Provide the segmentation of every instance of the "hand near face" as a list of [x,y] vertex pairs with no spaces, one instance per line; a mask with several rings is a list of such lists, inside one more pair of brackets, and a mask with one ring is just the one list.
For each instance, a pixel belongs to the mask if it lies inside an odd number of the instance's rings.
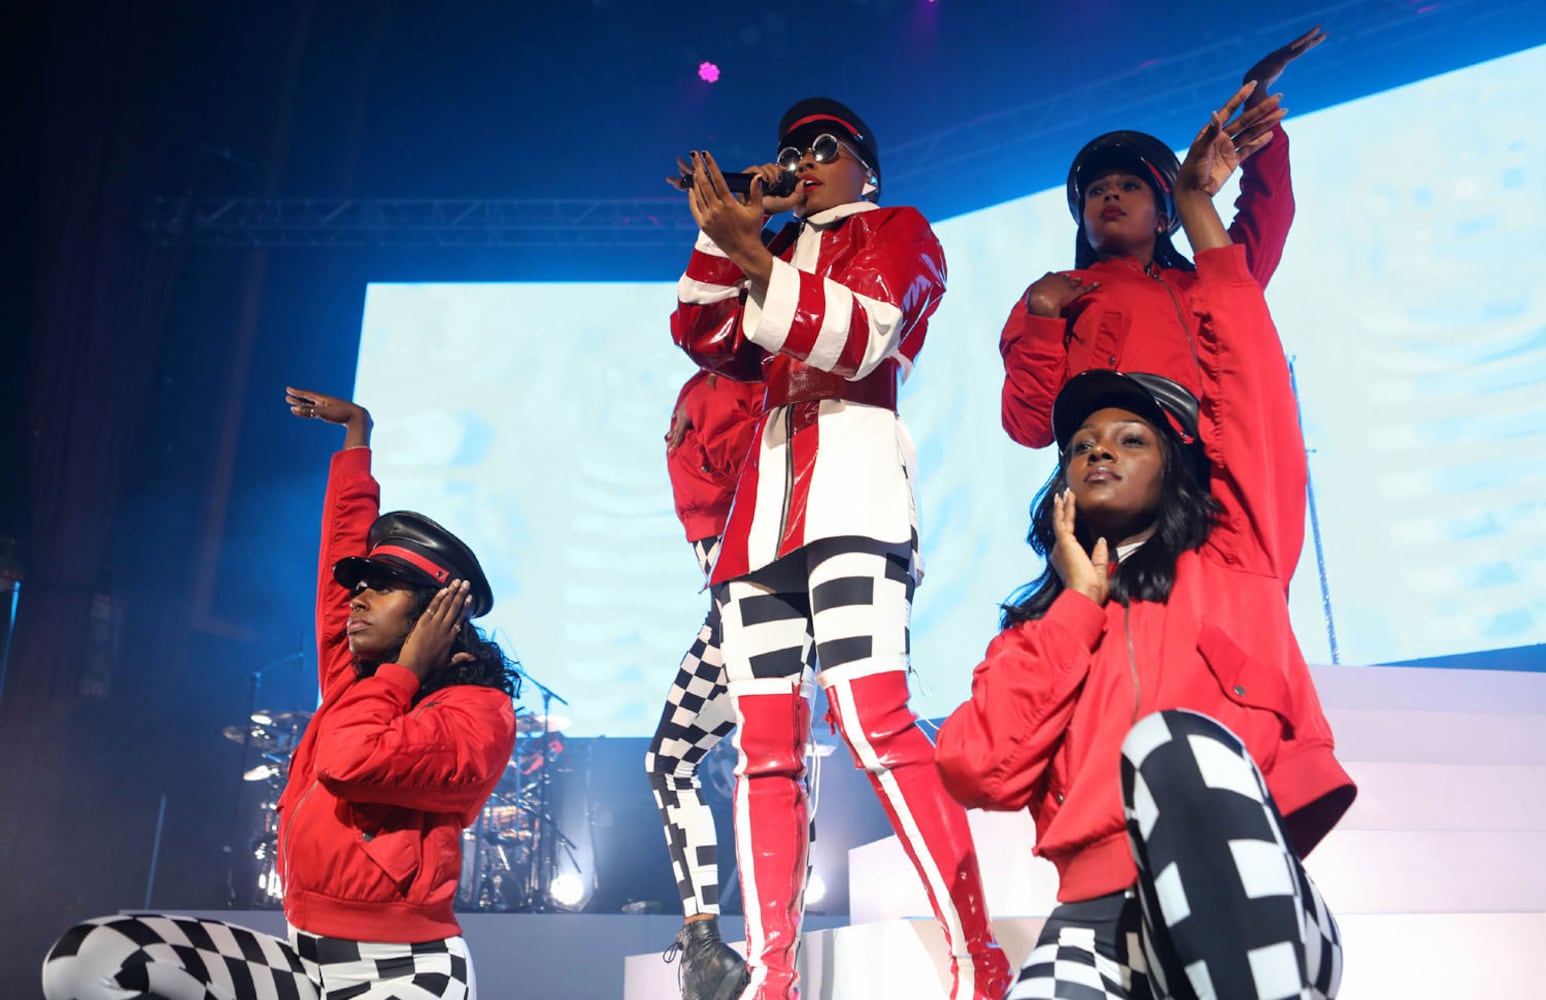
[[1248,82],[1239,89],[1222,108],[1212,114],[1208,123],[1199,131],[1181,165],[1177,185],[1178,193],[1193,191],[1213,196],[1246,158],[1263,148],[1270,142],[1272,129],[1286,114],[1276,94],[1253,105],[1237,118],[1233,117],[1256,88],[1255,82]]
[[755,183],[744,201],[728,189],[721,170],[707,151],[693,151],[692,156],[694,182],[687,193],[690,210],[700,229],[731,257],[751,244],[762,246],[760,237],[765,213],[760,185]]
[[1078,299],[1100,287],[1099,281],[1086,284],[1080,276],[1053,272],[1049,272],[1028,287],[1024,297],[1027,309],[1033,314],[1047,318],[1058,318],[1063,316],[1066,309]]
[[464,651],[451,658],[450,652],[458,632],[465,626],[471,601],[470,584],[465,581],[454,580],[433,596],[404,641],[398,660],[399,664],[417,676],[421,682],[432,672],[451,663],[466,662],[474,658]]
[[[765,194],[762,201],[763,211],[768,215],[773,215],[800,207],[804,204],[806,191],[803,185],[797,183],[792,194],[782,197],[775,197]],[[758,175],[762,183],[762,189],[765,193],[782,178],[786,171],[775,162],[757,165],[751,165],[745,168],[744,172]]]
[[1054,568],[1066,588],[1083,594],[1103,607],[1109,596],[1109,546],[1105,538],[1098,539],[1091,552],[1087,554],[1075,535],[1076,501],[1072,491],[1066,489],[1054,499],[1054,515],[1053,522],[1055,542],[1050,558]]

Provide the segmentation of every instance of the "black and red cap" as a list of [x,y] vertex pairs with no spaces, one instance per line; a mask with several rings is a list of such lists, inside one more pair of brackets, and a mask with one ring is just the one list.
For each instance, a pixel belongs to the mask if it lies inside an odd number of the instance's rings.
[[809,149],[815,139],[824,133],[830,133],[851,145],[859,154],[865,165],[879,178],[881,171],[876,143],[872,132],[862,119],[848,107],[833,99],[822,97],[810,97],[797,102],[786,111],[779,123],[777,149],[793,146],[801,150]]
[[1093,369],[1072,377],[1055,398],[1052,417],[1054,435],[1061,459],[1066,460],[1069,443],[1082,424],[1091,414],[1108,407],[1120,408],[1139,415],[1164,433],[1168,433],[1181,445],[1191,473],[1197,482],[1207,484],[1209,477],[1209,463],[1199,436],[1199,401],[1188,389],[1171,379],[1151,373],[1124,373],[1106,369]]
[[1156,137],[1142,132],[1123,130],[1110,132],[1094,138],[1079,151],[1070,168],[1067,180],[1067,198],[1070,211],[1076,223],[1082,224],[1085,193],[1092,182],[1114,171],[1129,173],[1142,178],[1155,193],[1156,207],[1165,213],[1169,233],[1174,233],[1181,223],[1173,201],[1180,165],[1173,151]]
[[477,559],[466,544],[432,519],[412,511],[397,511],[382,515],[372,524],[367,536],[368,552],[365,556],[344,557],[333,565],[333,577],[341,585],[352,590],[360,581],[370,579],[373,574],[387,574],[414,586],[445,588],[454,578],[470,583],[471,603],[468,616],[478,618],[490,611],[494,602],[491,587]]

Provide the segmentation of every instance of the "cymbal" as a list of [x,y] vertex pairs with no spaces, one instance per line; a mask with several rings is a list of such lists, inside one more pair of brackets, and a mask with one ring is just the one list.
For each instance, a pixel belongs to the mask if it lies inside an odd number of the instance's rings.
[[224,727],[222,731],[225,738],[233,742],[267,753],[281,752],[287,754],[294,746],[290,732],[275,733],[264,727],[253,724],[235,724]]
[[529,735],[545,732],[562,732],[572,724],[572,719],[559,715],[545,715],[531,713],[517,715],[516,722],[516,732],[521,735]]
[[285,729],[303,726],[310,718],[313,712],[297,709],[285,711],[259,710],[250,716],[251,721],[259,725]]

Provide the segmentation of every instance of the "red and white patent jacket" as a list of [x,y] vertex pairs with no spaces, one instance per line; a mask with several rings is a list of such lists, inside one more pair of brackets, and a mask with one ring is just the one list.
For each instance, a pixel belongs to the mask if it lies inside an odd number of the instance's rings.
[[1059,868],[1059,901],[1080,901],[1127,888],[1137,876],[1126,834],[1119,777],[1121,744],[1137,719],[1161,710],[1188,709],[1210,716],[1241,738],[1262,772],[1301,857],[1325,836],[1353,801],[1355,786],[1335,757],[1333,737],[1290,623],[1287,590],[1304,529],[1306,458],[1286,362],[1259,286],[1246,267],[1242,247],[1230,246],[1198,254],[1198,287],[1192,301],[1204,376],[1199,432],[1212,467],[1211,491],[1223,511],[1202,548],[1179,556],[1171,595],[1165,603],[1108,601],[1103,607],[1076,591],[1063,591],[1042,618],[1013,625],[993,639],[973,676],[971,699],[951,714],[938,733],[936,760],[948,791],[965,806],[1001,810],[1029,809],[1036,826],[1035,851]]
[[739,476],[761,415],[764,387],[760,382],[740,382],[699,369],[682,387],[673,410],[673,427],[679,413],[685,417],[685,430],[679,443],[666,456],[676,512],[690,543],[722,534],[730,510]]
[[[1015,442],[1035,449],[1053,443],[1051,413],[1054,399],[1070,377],[1092,368],[1160,374],[1180,383],[1199,396],[1203,388],[1196,344],[1196,322],[1191,301],[1197,286],[1197,274],[1174,269],[1144,268],[1129,257],[1101,260],[1086,269],[1065,272],[1101,286],[1077,300],[1066,319],[1032,315],[1023,296],[1011,310],[1001,333],[1000,346],[1005,372],[1000,411],[1004,429]],[[1279,265],[1295,211],[1290,175],[1288,137],[1277,127],[1269,144],[1244,162],[1235,219],[1228,230],[1232,242],[1243,247],[1250,272],[1263,289]]]
[[944,294],[946,273],[943,251],[924,217],[914,209],[859,202],[833,208],[806,219],[795,242],[777,252],[767,294],[759,301],[749,294],[742,271],[701,233],[678,289],[679,303],[671,321],[674,340],[703,367],[761,379],[768,385],[767,406],[740,478],[712,580],[716,583],[742,576],[819,539],[849,535],[905,544],[917,539],[915,446],[895,410],[895,383],[908,375],[926,336],[927,321]]
[[367,553],[367,531],[379,514],[379,487],[370,472],[370,448],[350,448],[333,455],[326,496],[318,572],[317,615],[319,680],[323,700],[294,754],[279,806],[279,864],[287,922],[312,934],[366,941],[415,943],[460,934],[452,908],[462,861],[461,830],[471,825],[507,767],[516,737],[511,698],[500,689],[471,685],[446,686],[414,704],[420,685],[416,675],[396,664],[382,664],[371,677],[358,677],[345,635],[350,593],[333,580],[332,565],[340,558]]

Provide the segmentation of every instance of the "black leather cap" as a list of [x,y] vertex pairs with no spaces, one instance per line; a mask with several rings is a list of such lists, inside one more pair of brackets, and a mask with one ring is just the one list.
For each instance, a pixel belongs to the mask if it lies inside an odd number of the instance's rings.
[[862,119],[849,108],[836,100],[822,97],[814,97],[799,101],[787,110],[780,121],[777,149],[792,145],[802,151],[810,147],[816,138],[823,133],[830,133],[846,142],[859,152],[865,164],[879,177],[881,172],[877,146],[872,132]]
[[1182,385],[1165,377],[1149,373],[1125,373],[1104,369],[1093,369],[1075,376],[1067,382],[1055,400],[1052,414],[1054,435],[1060,455],[1065,458],[1070,440],[1090,414],[1107,407],[1117,407],[1137,414],[1179,441],[1195,480],[1205,485],[1209,480],[1209,464],[1199,437],[1199,400]]
[[1082,224],[1084,194],[1090,183],[1113,171],[1128,172],[1145,180],[1155,193],[1156,207],[1166,215],[1169,234],[1179,229],[1180,220],[1174,204],[1174,192],[1179,174],[1179,162],[1174,153],[1156,137],[1142,132],[1123,130],[1104,134],[1090,141],[1077,154],[1070,168],[1066,184],[1069,209],[1076,223]]
[[491,610],[494,602],[490,585],[475,556],[465,543],[431,519],[415,512],[399,511],[380,515],[368,532],[368,555],[343,558],[334,564],[333,575],[339,584],[352,590],[359,582],[374,573],[387,573],[414,585],[438,588],[446,586],[453,579],[466,580],[471,586],[470,617],[477,618]]

